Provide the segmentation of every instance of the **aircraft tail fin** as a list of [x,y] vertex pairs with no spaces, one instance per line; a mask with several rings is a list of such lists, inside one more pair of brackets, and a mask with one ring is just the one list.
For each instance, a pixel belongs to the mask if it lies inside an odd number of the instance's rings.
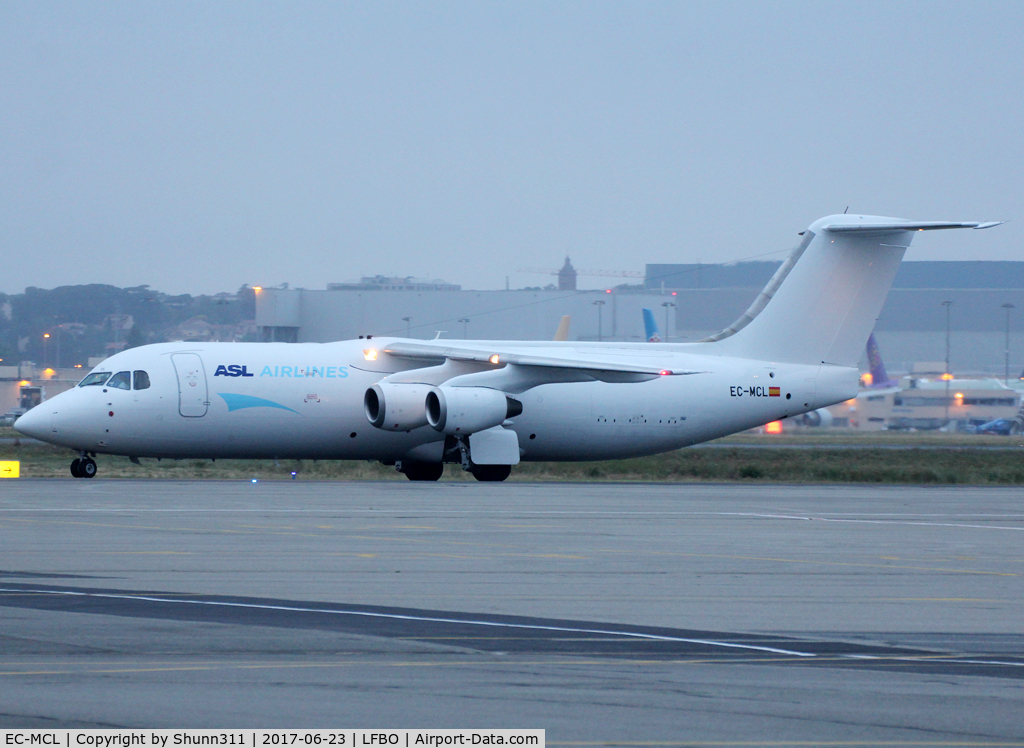
[[888,387],[898,384],[894,381],[889,379],[883,362],[878,344],[872,331],[869,336],[866,349],[871,377],[871,387]]
[[648,342],[663,342],[652,310],[647,308],[642,309],[645,331],[645,335]]
[[568,335],[571,318],[571,315],[564,315],[561,319],[553,340],[556,341],[568,341]]
[[892,218],[843,214],[820,219],[803,233],[803,240],[782,265],[749,309],[732,326],[700,342],[715,342],[714,352],[771,361],[798,363],[825,363],[854,368],[881,310],[901,260],[916,231],[959,228],[987,228],[999,222],[918,222]]

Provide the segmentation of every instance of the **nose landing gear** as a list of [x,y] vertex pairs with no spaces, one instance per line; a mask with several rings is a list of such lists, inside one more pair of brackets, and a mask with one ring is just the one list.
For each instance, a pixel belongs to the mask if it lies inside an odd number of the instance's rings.
[[70,466],[70,471],[73,477],[78,478],[91,478],[95,476],[97,471],[97,466],[94,460],[84,453],[81,458],[77,458],[73,460]]

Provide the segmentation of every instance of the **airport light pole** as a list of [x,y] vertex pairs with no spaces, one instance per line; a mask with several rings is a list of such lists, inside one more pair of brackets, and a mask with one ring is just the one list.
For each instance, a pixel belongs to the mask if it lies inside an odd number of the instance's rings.
[[676,304],[671,302],[663,302],[662,305],[665,309],[665,342],[668,342],[669,338],[669,307],[676,307]]
[[461,318],[457,321],[463,324],[463,340],[468,339],[468,328],[469,318]]
[[950,312],[953,301],[947,300],[940,304],[945,307],[946,313],[945,361],[945,369],[943,377],[946,383],[945,392],[945,419],[948,425],[949,417],[949,390],[951,377],[950,370]]
[[1004,383],[1008,385],[1009,373],[1009,356],[1010,334],[1010,310],[1016,307],[1012,303],[1006,302],[1002,306],[1006,311],[1005,346],[1004,350],[1005,360]]
[[602,339],[602,307],[607,303],[603,300],[597,300],[592,303],[597,306],[598,312],[598,341],[600,342]]

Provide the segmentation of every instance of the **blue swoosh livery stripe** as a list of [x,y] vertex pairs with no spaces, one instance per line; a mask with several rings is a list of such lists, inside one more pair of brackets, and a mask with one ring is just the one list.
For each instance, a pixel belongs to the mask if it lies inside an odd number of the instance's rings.
[[258,407],[265,407],[283,409],[294,413],[298,412],[281,404],[262,398],[247,395],[228,393],[217,393],[227,404],[229,413],[240,409]]

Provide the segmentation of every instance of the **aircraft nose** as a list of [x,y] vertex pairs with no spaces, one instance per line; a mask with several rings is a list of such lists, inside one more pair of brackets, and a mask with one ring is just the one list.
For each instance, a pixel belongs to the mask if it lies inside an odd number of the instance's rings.
[[13,425],[16,430],[30,437],[38,439],[44,439],[46,435],[50,430],[50,419],[46,416],[50,415],[49,410],[45,405],[40,405],[30,410],[18,418]]

